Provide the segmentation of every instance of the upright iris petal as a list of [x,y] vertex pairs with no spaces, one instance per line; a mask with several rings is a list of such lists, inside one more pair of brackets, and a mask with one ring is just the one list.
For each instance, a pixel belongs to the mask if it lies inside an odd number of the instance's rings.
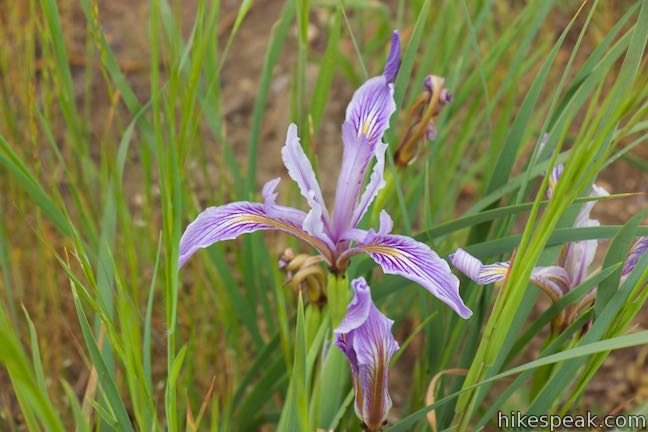
[[[354,94],[346,110],[346,117],[342,132],[344,146],[341,172],[337,185],[333,216],[335,233],[339,236],[356,223],[357,215],[365,212],[355,210],[369,163],[373,157],[383,161],[382,166],[375,167],[370,184],[372,189],[380,189],[384,184],[382,173],[384,166],[384,154],[387,146],[382,143],[382,137],[389,125],[390,118],[397,108],[393,96],[394,89],[393,82],[396,76],[400,62],[400,45],[398,33],[394,32],[390,51],[383,75],[373,77],[363,84]],[[365,206],[374,198],[372,193],[362,199]]]
[[339,234],[349,227],[353,225],[351,221],[354,209],[360,193],[370,161],[373,157],[373,153],[368,143],[367,137],[363,134],[358,135],[353,127],[350,123],[346,122],[342,125],[343,161],[338,179],[335,200],[333,217],[335,234],[339,236]]
[[[570,276],[572,288],[583,282],[587,276],[587,272],[595,256],[598,245],[598,241],[594,239],[567,243],[563,248],[559,261],[559,265],[565,269]],[[597,201],[590,201],[583,204],[575,222],[573,227],[594,227],[600,225],[599,221],[590,218],[590,214],[596,202]],[[600,197],[609,195],[605,189],[594,184],[589,197]]]
[[400,39],[398,31],[394,31],[392,34],[390,50],[383,72],[383,75],[387,81],[387,82],[391,83],[395,82],[400,66]]
[[400,348],[391,332],[393,322],[380,312],[373,302],[369,287],[363,278],[359,278],[352,281],[352,286],[354,290],[354,298],[348,306],[347,315],[335,330],[336,338],[336,345],[341,349],[348,359],[352,372],[355,394],[355,412],[362,422],[364,430],[375,432],[382,430],[392,404],[388,389],[389,363],[393,354]]

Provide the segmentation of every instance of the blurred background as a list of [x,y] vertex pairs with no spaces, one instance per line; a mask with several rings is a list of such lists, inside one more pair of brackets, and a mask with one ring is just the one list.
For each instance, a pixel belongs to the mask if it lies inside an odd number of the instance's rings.
[[[165,398],[168,286],[177,289],[177,337],[188,348],[178,386],[178,400],[196,414],[204,400],[215,410],[227,413],[241,379],[261,350],[255,339],[270,341],[281,323],[267,322],[276,301],[270,294],[269,307],[241,293],[257,328],[249,333],[231,292],[246,278],[236,242],[216,249],[220,262],[234,269],[228,275],[206,259],[195,259],[173,283],[166,248],[200,209],[243,197],[252,198],[266,181],[277,176],[288,179],[279,154],[289,122],[298,121],[303,139],[315,159],[325,196],[332,200],[341,156],[340,127],[349,98],[366,77],[380,73],[392,27],[400,28],[405,48],[423,7],[427,24],[403,96],[405,105],[422,90],[422,78],[429,74],[442,75],[455,98],[438,124],[438,138],[426,146],[436,162],[411,168],[417,172],[428,169],[433,222],[443,222],[459,216],[481,198],[493,154],[498,154],[512,119],[552,47],[581,5],[578,1],[554,2],[532,35],[533,14],[545,9],[540,2],[362,1],[344,1],[344,16],[335,1],[311,1],[306,25],[285,21],[287,2],[279,0],[201,2],[197,0],[170,1],[152,9],[148,1],[0,0],[0,135],[5,139],[0,170],[0,298],[12,330],[28,353],[36,331],[44,381],[55,408],[71,413],[71,394],[87,409],[86,399],[96,391],[96,377],[78,322],[69,272],[84,280],[97,302],[110,302],[121,332],[133,331],[132,344],[142,345],[141,327],[150,321],[150,373],[153,399],[161,408]],[[648,347],[613,352],[587,389],[581,406],[609,413],[635,408],[648,398]],[[534,120],[539,122],[577,44],[570,80],[634,3],[630,1],[600,1],[581,42],[578,38],[588,13],[580,13],[558,53]],[[418,359],[426,348],[422,334],[416,337],[394,368],[391,378],[396,417],[418,405],[431,373]],[[612,193],[648,192],[648,145],[638,145],[602,171],[595,182]],[[598,203],[592,215],[604,225],[620,225],[647,205],[646,194]],[[0,367],[0,430],[23,430],[25,422],[6,370]],[[305,247],[274,234],[263,234],[269,259],[275,260],[287,246],[303,251]],[[520,173],[538,137],[526,133],[513,172]],[[401,341],[422,321],[415,313],[401,321],[396,334]],[[283,274],[268,270],[258,276],[275,280],[286,292],[288,309],[294,309],[294,293],[282,286]],[[393,148],[406,129],[403,109],[393,123]],[[294,189],[284,180],[281,191],[283,204],[298,203]],[[414,232],[431,226],[421,215],[412,219]],[[532,341],[524,358],[530,360],[541,347],[542,340]],[[197,41],[188,59],[181,41]],[[645,307],[634,326],[648,328]],[[461,237],[454,237],[441,248],[448,253]],[[105,333],[99,324],[94,327],[100,346]],[[117,379],[123,388],[129,385],[117,368]],[[364,58],[359,61],[349,27]],[[177,211],[179,218],[165,219],[162,213]],[[646,84],[645,56],[639,80]],[[149,102],[159,96],[164,101],[155,108]],[[523,217],[515,224],[518,233],[525,226]],[[95,314],[85,303],[91,326]],[[542,312],[549,303],[543,300],[536,308]],[[167,196],[182,197],[182,207]],[[71,414],[61,416],[70,425]]]

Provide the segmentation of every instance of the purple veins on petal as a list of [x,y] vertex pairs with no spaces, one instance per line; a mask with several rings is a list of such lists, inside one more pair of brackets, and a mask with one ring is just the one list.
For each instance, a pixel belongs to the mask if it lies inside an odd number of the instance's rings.
[[344,353],[348,360],[352,371],[355,394],[355,412],[369,431],[380,431],[392,405],[388,390],[389,361],[399,347],[392,334],[391,330],[393,322],[380,312],[373,302],[368,285],[362,277],[352,281],[352,286],[354,290],[354,297],[348,307],[346,316],[335,330],[336,336],[336,344]]
[[[486,265],[483,264],[480,260],[461,249],[457,249],[449,258],[453,265],[473,281],[481,285],[493,283],[503,280],[506,276],[510,267],[510,262],[502,262]],[[552,300],[556,300],[569,291],[570,287],[570,278],[566,271],[561,267],[557,266],[549,266],[547,267],[537,267],[533,269],[530,280],[544,291]]]
[[379,142],[376,147],[375,153],[376,161],[369,181],[358,203],[353,212],[352,225],[357,227],[370,205],[378,194],[381,189],[385,186],[384,176],[385,160],[385,153],[387,148],[387,144]]
[[623,267],[622,276],[626,276],[632,272],[641,258],[648,250],[648,235],[643,237],[639,237],[635,239],[630,249],[626,260]]
[[367,169],[373,155],[372,151],[364,134],[357,135],[351,123],[345,122],[342,126],[343,156],[342,166],[339,174],[336,192],[333,217],[335,230],[339,234],[352,225],[351,221],[356,204],[361,191]]
[[[400,46],[398,32],[393,32],[392,45],[385,68],[384,74],[369,79],[356,91],[347,107],[345,121],[342,127],[342,135],[344,148],[342,165],[336,191],[336,196],[333,214],[335,236],[338,237],[350,228],[355,227],[380,188],[384,186],[383,174],[386,145],[382,143],[383,134],[389,127],[389,119],[397,108],[393,96],[393,82],[398,70],[400,60]],[[367,169],[373,157],[376,157],[377,161],[366,189],[358,205],[358,200],[364,182]]]
[[394,32],[392,36],[392,44],[383,74],[369,79],[355,92],[347,108],[345,121],[352,125],[356,136],[362,134],[366,136],[372,153],[377,143],[381,139],[385,131],[389,126],[389,119],[396,109],[395,102],[393,98],[393,81],[397,74],[400,62],[400,44],[398,32]]
[[336,335],[337,334],[347,333],[358,328],[360,326],[367,320],[372,303],[373,305],[370,289],[363,277],[352,280],[352,287],[354,291],[354,297],[348,305],[346,315],[335,330]]
[[442,259],[431,249],[426,245],[406,236],[387,234],[382,235],[369,231],[364,241],[357,243],[354,247],[352,253],[365,252],[380,265],[385,273],[400,275],[422,286],[458,313],[461,317],[466,318],[471,316],[472,312],[464,303],[459,294],[459,280],[451,271],[446,261]]
[[372,152],[389,126],[389,119],[396,109],[395,102],[393,98],[393,85],[388,83],[383,75],[371,78],[362,85],[354,94],[347,108],[345,121],[352,125],[355,135],[364,134],[367,138],[368,145]]
[[454,266],[477,284],[484,285],[497,282],[504,279],[509,269],[510,262],[502,262],[485,265],[478,259],[462,249],[458,249],[447,257]]
[[330,262],[332,258],[326,245],[323,241],[308,234],[302,227],[300,223],[306,216],[303,212],[292,208],[273,205],[274,194],[273,190],[277,183],[275,179],[264,187],[268,200],[265,204],[249,202],[236,202],[216,207],[210,207],[203,211],[186,229],[180,241],[178,267],[180,268],[198,249],[207,247],[219,241],[232,240],[243,234],[263,230],[279,230],[291,234],[315,247]]

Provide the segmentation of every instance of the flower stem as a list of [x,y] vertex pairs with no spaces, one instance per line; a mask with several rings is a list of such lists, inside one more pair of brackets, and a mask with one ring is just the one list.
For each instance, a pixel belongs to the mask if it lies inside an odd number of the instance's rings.
[[345,274],[337,275],[330,274],[328,277],[327,286],[327,295],[332,327],[333,328],[337,327],[345,315],[349,299],[349,294],[348,281]]

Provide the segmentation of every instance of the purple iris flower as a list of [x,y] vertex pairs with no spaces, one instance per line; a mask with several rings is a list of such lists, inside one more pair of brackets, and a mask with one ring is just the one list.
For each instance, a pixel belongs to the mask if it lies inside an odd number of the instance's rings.
[[354,290],[354,297],[348,306],[347,313],[340,325],[335,329],[336,339],[336,345],[341,349],[348,359],[352,372],[355,395],[355,412],[362,422],[363,429],[372,432],[380,431],[384,425],[392,404],[388,389],[388,378],[390,358],[400,348],[391,331],[393,322],[380,312],[373,302],[369,287],[363,277],[352,281],[352,286]]
[[[394,84],[400,61],[400,44],[398,32],[393,32],[391,47],[383,74],[369,79],[354,94],[346,112],[346,119],[342,126],[343,157],[332,214],[329,212],[311,164],[301,147],[295,124],[290,124],[282,153],[282,158],[290,176],[297,184],[309,207],[308,212],[277,204],[275,190],[281,178],[269,181],[263,188],[264,203],[236,202],[206,209],[186,229],[180,241],[179,267],[183,265],[195,251],[223,240],[235,239],[242,234],[260,230],[282,230],[308,243],[319,252],[333,273],[341,274],[345,271],[352,256],[365,252],[380,265],[385,273],[401,275],[423,286],[465,318],[472,314],[459,295],[459,281],[452,273],[447,263],[426,245],[408,237],[391,234],[392,220],[383,209],[378,230],[362,230],[357,227],[370,205],[384,184],[385,152],[388,145],[382,142],[382,137],[396,108],[393,96]],[[365,177],[371,163],[376,160],[364,190]]]
[[[534,268],[531,275],[531,282],[541,288],[554,301],[582,283],[588,275],[588,270],[594,258],[598,244],[597,240],[584,240],[565,244],[561,250],[558,265]],[[510,261],[485,265],[479,260],[461,249],[457,249],[449,258],[453,265],[472,280],[481,285],[498,282],[504,279],[509,271]],[[634,241],[629,251],[622,270],[621,281],[622,283],[636,266],[639,260],[648,250],[648,237],[638,237]],[[596,297],[597,287],[594,287],[582,298],[580,302],[567,309],[564,322],[569,323],[582,310],[592,304]],[[591,211],[595,205],[595,201],[589,201],[582,206],[574,225],[576,227],[587,227],[600,226],[599,221],[590,218]],[[547,198],[551,197],[564,168],[562,164],[555,167],[550,174]],[[598,197],[609,195],[607,190],[594,184],[589,196]]]
[[[588,270],[594,258],[598,244],[597,240],[583,240],[575,242],[566,243],[561,250],[558,265],[534,268],[531,277],[531,282],[543,289],[554,301],[582,283],[588,275]],[[486,265],[463,250],[459,249],[448,257],[455,267],[475,282],[482,285],[496,282],[504,279],[508,273],[510,261]],[[596,201],[589,201],[582,206],[573,227],[591,227],[600,225],[599,221],[589,217]],[[564,168],[562,164],[555,167],[550,174],[547,196],[551,197]],[[600,186],[593,185],[590,197],[607,196],[608,192]]]

